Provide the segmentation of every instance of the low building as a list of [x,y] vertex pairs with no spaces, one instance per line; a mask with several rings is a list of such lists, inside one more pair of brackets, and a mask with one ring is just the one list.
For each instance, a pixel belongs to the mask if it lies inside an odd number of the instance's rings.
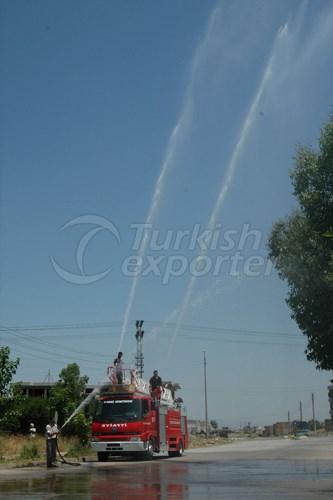
[[291,430],[291,428],[290,423],[286,422],[278,422],[274,424],[273,425],[273,434],[276,436],[282,436],[290,434]]
[[[57,382],[19,382],[22,388],[25,396],[31,398],[38,397],[48,399],[50,391],[54,386]],[[92,392],[95,386],[91,385],[86,385],[86,393],[87,395]]]

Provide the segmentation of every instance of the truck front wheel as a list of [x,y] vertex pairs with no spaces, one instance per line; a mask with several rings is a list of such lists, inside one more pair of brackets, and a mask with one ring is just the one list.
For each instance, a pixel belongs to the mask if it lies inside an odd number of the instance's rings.
[[108,460],[108,456],[110,455],[106,452],[97,452],[97,458],[99,462],[104,462]]
[[144,459],[148,460],[152,460],[154,452],[154,444],[151,438],[148,442],[147,446],[147,450],[144,453]]

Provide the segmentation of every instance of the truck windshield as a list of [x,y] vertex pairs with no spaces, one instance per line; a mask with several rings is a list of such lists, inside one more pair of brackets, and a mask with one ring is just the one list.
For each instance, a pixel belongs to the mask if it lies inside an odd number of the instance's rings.
[[104,423],[113,423],[121,422],[136,421],[142,419],[142,406],[140,400],[133,400],[128,399],[124,400],[104,400],[98,401],[96,409],[94,418],[95,422]]

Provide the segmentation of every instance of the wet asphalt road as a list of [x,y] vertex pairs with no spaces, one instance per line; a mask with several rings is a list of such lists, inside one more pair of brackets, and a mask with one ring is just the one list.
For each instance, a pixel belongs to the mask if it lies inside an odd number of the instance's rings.
[[188,451],[184,457],[175,459],[156,459],[151,462],[119,461],[105,463],[89,462],[77,467],[63,465],[56,469],[46,470],[38,467],[6,470],[0,468],[0,498],[35,499],[92,499],[96,500],[115,499],[162,499],[166,498],[179,499],[266,499],[324,499],[333,498],[333,437],[328,438],[312,438],[305,440],[278,440],[268,439],[236,442],[225,446]]

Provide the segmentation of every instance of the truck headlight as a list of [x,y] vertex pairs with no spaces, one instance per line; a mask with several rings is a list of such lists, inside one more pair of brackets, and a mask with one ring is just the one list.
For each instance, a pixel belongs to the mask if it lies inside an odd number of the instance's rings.
[[132,436],[131,441],[134,441],[137,442],[142,440],[138,437],[133,437]]

